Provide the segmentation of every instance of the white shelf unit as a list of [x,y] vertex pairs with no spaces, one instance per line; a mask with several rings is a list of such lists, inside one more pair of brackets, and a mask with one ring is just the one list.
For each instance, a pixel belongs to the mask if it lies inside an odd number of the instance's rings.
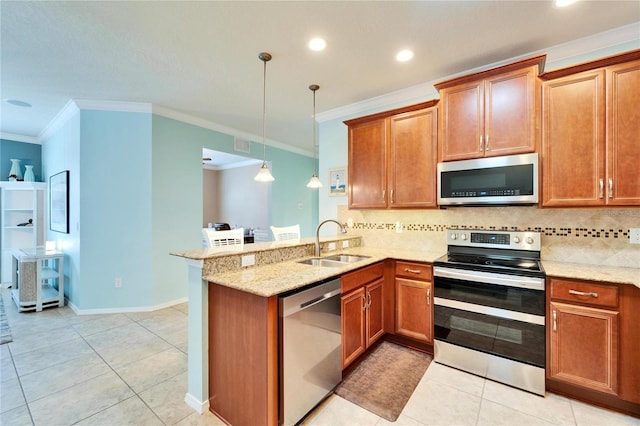
[[42,248],[32,249],[14,250],[12,257],[12,297],[20,311],[40,311],[44,308],[56,306],[60,307],[64,306],[64,254],[59,251],[47,251]]
[[[0,241],[0,275],[1,283],[10,283],[12,279],[12,252],[17,249],[30,248],[36,248],[45,244],[45,236],[46,222],[45,215],[47,184],[32,182],[0,182],[0,224],[2,231]],[[28,223],[31,218],[32,224],[25,226],[17,226],[21,224]]]

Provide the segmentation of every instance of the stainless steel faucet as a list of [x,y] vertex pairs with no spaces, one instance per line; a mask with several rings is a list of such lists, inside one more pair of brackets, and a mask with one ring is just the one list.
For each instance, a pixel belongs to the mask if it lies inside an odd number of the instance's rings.
[[325,223],[329,222],[333,222],[341,227],[340,228],[341,233],[347,233],[347,231],[343,224],[342,224],[336,220],[332,219],[328,219],[319,223],[319,224],[316,229],[315,248],[315,256],[318,257],[320,256],[320,250],[319,233],[320,229]]

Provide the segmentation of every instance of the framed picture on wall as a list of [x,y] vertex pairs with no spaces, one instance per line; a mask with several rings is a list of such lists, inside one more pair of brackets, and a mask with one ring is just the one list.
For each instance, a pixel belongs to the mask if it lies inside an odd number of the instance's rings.
[[67,170],[51,176],[49,180],[49,198],[50,204],[49,209],[50,219],[49,217],[50,230],[63,233],[69,233],[69,171]]
[[342,167],[329,169],[329,196],[343,196],[347,195],[346,189],[347,185],[347,167],[346,166]]

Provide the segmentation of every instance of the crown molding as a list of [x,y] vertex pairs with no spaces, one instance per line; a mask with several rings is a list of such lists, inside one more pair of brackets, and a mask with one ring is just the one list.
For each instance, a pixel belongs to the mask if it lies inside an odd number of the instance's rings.
[[58,113],[41,132],[38,137],[41,144],[48,139],[68,121],[75,115],[79,113],[80,110],[76,104],[73,100],[69,100],[65,105]]
[[80,110],[94,110],[118,112],[148,113],[152,113],[152,104],[148,103],[132,102],[118,101],[98,100],[74,99],[74,101]]
[[640,46],[640,21],[631,24],[564,43],[497,62],[443,77],[429,82],[413,86],[359,102],[347,105],[316,114],[316,121],[323,122],[385,108],[398,103],[412,103],[429,99],[436,99],[440,97],[433,85],[437,82],[450,80],[465,75],[484,71],[506,65],[534,55],[547,54],[545,69],[552,69],[554,65],[564,60],[608,48],[631,42],[638,41]]
[[[164,117],[211,130],[216,131],[235,137],[259,143],[261,143],[262,137],[257,135],[245,132],[226,126],[204,119],[196,117],[174,110],[165,107],[153,105],[153,113]],[[289,145],[267,138],[265,142],[266,145],[305,156],[313,157],[313,152]]]
[[0,132],[0,139],[19,142],[35,144],[41,144],[40,140],[37,137],[21,135],[8,133]]

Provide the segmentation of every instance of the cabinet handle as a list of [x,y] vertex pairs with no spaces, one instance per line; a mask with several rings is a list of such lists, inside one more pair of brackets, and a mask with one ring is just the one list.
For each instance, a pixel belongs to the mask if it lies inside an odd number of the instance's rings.
[[407,272],[416,274],[420,274],[422,270],[414,269],[405,268],[404,271]]
[[367,308],[370,308],[372,302],[371,301],[371,296],[370,292],[367,292],[368,303],[367,304]]
[[426,297],[427,305],[430,305],[430,297],[431,291],[429,288],[427,291]]
[[556,310],[553,310],[552,316],[553,318],[553,330],[554,332],[557,331],[557,314]]
[[611,178],[608,179],[609,188],[608,192],[608,196],[610,199],[613,198],[613,179]]
[[483,135],[480,136],[479,145],[479,152],[482,152],[483,150]]
[[485,148],[484,146],[485,151],[489,151],[489,137],[487,134],[485,137]]
[[599,198],[602,199],[603,197],[604,186],[604,182],[603,179],[599,179]]
[[394,192],[393,188],[390,192],[390,202],[393,203],[394,203]]
[[363,303],[362,310],[365,311],[367,307],[366,300],[366,299],[365,295],[362,295],[362,299]]
[[586,296],[596,298],[598,297],[598,293],[592,292],[583,292],[571,289],[569,290],[569,294],[581,296]]
[[386,201],[386,190],[383,189],[382,192],[382,200],[385,201]]

